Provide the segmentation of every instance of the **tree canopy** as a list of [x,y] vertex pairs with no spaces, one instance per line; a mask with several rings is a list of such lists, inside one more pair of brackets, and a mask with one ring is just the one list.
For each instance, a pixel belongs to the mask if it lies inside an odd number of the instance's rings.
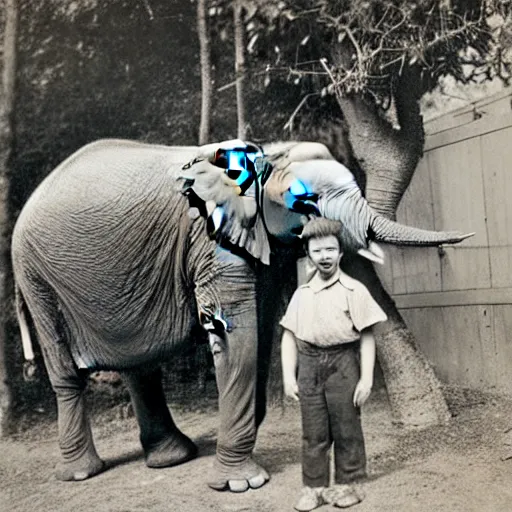
[[[341,94],[360,93],[369,94],[382,107],[389,108],[397,81],[407,67],[419,72],[418,92],[420,96],[434,88],[442,77],[451,76],[462,83],[479,82],[499,77],[507,81],[512,70],[505,54],[511,42],[510,33],[512,22],[510,0],[295,0],[245,0],[249,53],[265,61],[270,80],[273,73],[285,73],[291,81],[297,83],[305,81],[324,94],[336,92]],[[228,2],[220,0],[210,12],[220,14]]]

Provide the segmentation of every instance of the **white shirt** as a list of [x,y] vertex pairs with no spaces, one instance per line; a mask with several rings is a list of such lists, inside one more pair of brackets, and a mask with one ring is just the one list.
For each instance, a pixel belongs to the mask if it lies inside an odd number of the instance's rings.
[[296,290],[281,321],[280,325],[289,330],[299,339],[318,346],[332,346],[354,341],[360,339],[360,331],[388,318],[363,284],[340,271],[333,275],[329,280],[323,280],[317,271],[308,283],[301,286]]

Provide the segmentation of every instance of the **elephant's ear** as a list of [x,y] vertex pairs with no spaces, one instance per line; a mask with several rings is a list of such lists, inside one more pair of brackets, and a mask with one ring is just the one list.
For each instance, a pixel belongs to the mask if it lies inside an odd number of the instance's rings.
[[181,192],[188,197],[191,208],[195,208],[207,220],[207,228],[209,236],[219,242],[227,242],[232,245],[246,250],[250,255],[266,264],[270,262],[270,248],[267,234],[262,220],[258,214],[257,202],[255,197],[254,184],[242,195],[242,190],[237,181],[229,177],[225,170],[212,164],[208,158],[199,157],[183,167],[178,179],[183,181]]

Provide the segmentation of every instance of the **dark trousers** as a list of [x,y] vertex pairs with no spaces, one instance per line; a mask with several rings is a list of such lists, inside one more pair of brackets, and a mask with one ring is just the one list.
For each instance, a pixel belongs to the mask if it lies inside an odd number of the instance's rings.
[[320,348],[307,343],[299,342],[298,381],[302,421],[303,437],[302,460],[303,482],[306,486],[315,487],[330,486],[329,449],[334,442],[335,483],[340,484],[350,482],[366,475],[366,455],[360,415],[360,408],[353,405],[353,395],[360,376],[359,353],[359,342],[352,342],[329,348]]

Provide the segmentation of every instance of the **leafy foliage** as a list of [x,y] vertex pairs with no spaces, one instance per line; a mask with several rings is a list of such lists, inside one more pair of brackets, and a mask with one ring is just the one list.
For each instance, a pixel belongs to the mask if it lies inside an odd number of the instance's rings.
[[[368,92],[384,105],[390,101],[396,81],[407,66],[421,69],[422,93],[432,90],[443,76],[451,76],[461,82],[482,81],[498,77],[507,80],[510,75],[510,64],[505,57],[511,42],[511,0],[253,0],[245,0],[249,52],[266,62],[268,72],[286,73],[288,79],[297,82],[307,79],[317,88],[323,88],[323,93],[338,91],[342,94]],[[221,14],[229,2],[220,0],[212,10],[212,14]]]

